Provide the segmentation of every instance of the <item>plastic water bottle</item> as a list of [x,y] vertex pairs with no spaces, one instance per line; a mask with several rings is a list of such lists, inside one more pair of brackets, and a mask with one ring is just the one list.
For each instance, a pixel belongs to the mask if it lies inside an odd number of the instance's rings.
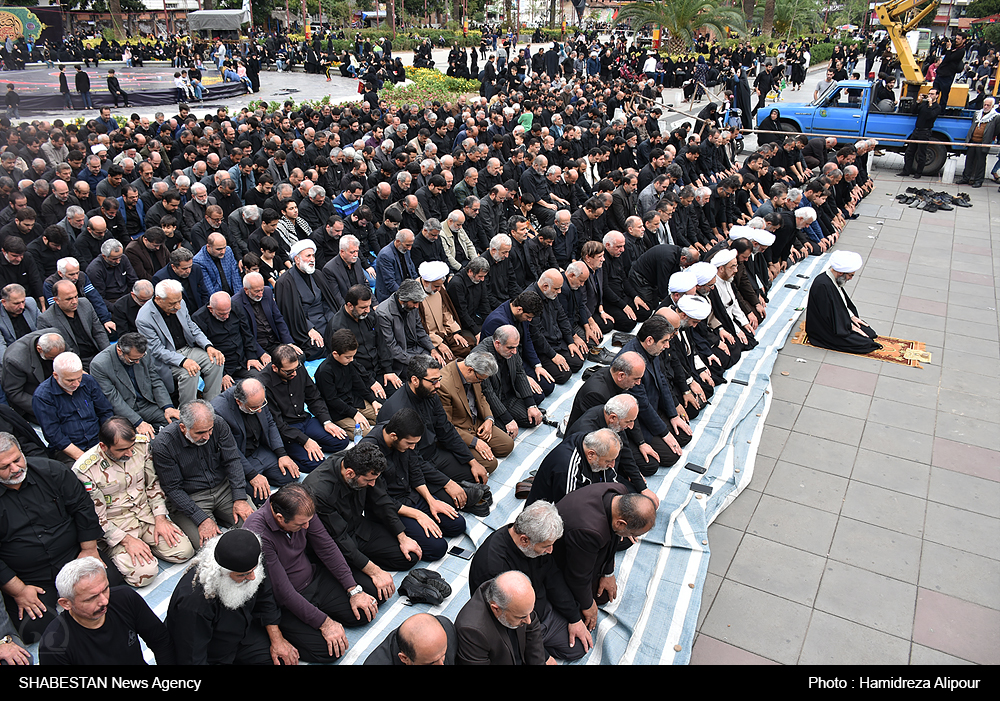
[[355,446],[359,443],[363,436],[360,424],[361,423],[357,422],[354,429],[354,438],[353,442]]

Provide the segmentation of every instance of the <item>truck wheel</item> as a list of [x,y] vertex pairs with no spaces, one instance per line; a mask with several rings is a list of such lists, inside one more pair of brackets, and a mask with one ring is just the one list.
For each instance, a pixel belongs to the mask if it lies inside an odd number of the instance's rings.
[[780,129],[785,132],[794,133],[799,133],[799,129],[798,125],[790,121],[786,120],[780,120]]
[[[929,151],[929,155],[923,169],[922,174],[926,176],[933,176],[939,173],[944,166],[948,156],[948,150],[945,145],[938,145],[928,146]],[[935,134],[934,140],[940,140],[943,138]]]

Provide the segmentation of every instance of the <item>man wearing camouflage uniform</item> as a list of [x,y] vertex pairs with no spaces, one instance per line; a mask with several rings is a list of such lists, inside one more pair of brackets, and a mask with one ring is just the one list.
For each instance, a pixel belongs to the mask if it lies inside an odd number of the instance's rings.
[[191,558],[195,552],[188,537],[168,518],[165,497],[153,466],[149,437],[137,433],[127,419],[116,415],[105,422],[100,431],[98,445],[84,453],[73,466],[74,473],[83,482],[93,501],[113,561],[129,585],[140,588],[153,582],[158,572],[157,557],[171,563],[181,563]]

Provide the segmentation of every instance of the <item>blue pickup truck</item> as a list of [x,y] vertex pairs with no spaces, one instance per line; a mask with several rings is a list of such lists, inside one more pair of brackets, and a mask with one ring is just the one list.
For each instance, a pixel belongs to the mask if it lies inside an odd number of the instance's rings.
[[[835,136],[839,142],[849,143],[862,138],[880,139],[879,147],[886,150],[904,152],[907,145],[883,140],[888,138],[905,139],[913,132],[916,116],[905,111],[881,111],[890,105],[872,105],[873,83],[869,81],[841,81],[831,86],[812,103],[793,104],[775,103],[758,111],[758,122],[766,118],[772,109],[779,109],[781,128],[787,132]],[[933,129],[933,141],[964,143],[974,116],[974,111],[950,109],[947,115],[938,116]],[[965,147],[929,146],[930,156],[924,166],[924,174],[930,175],[939,172],[947,158],[949,151],[964,152]]]

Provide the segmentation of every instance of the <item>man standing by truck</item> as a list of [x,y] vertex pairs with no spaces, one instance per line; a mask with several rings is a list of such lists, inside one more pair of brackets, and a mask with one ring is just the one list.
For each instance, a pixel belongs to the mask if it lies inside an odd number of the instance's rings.
[[[912,111],[917,117],[914,131],[908,138],[912,141],[927,141],[933,139],[931,130],[937,117],[942,111],[941,105],[938,101],[939,89],[932,87],[926,95],[920,94],[915,103]],[[907,147],[904,157],[904,163],[902,172],[896,173],[897,177],[906,177],[912,174],[915,179],[919,179],[922,173],[928,148],[927,144],[910,142]]]

